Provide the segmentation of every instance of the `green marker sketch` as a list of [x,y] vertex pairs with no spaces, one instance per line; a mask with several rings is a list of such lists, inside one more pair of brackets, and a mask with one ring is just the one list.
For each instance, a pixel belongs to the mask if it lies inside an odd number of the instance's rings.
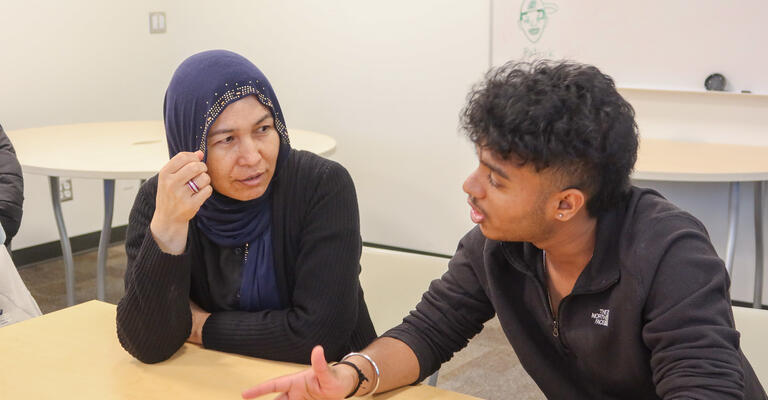
[[541,37],[547,25],[550,14],[555,13],[558,9],[557,4],[548,2],[546,3],[542,0],[522,0],[521,5],[520,14],[518,24],[521,29],[527,38],[532,43],[536,43]]

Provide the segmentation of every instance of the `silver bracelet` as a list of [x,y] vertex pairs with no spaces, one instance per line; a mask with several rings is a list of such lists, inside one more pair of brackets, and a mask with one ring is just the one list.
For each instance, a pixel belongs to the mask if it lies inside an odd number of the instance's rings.
[[349,358],[353,356],[358,356],[363,358],[369,362],[373,368],[376,376],[376,380],[373,389],[367,395],[373,395],[377,390],[379,386],[380,382],[380,371],[377,365],[372,358],[365,354],[356,352],[351,352],[344,356],[340,361],[344,361]]

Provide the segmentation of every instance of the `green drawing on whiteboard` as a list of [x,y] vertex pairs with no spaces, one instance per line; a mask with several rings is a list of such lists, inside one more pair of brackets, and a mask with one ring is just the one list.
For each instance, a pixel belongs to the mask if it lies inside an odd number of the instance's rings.
[[548,23],[549,15],[556,12],[559,9],[555,3],[545,2],[542,0],[523,0],[521,4],[520,14],[518,23],[520,28],[531,43],[536,43],[541,37]]

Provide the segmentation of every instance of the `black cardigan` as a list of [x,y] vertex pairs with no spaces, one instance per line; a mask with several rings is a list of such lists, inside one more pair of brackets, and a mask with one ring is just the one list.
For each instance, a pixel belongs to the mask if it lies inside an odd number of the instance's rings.
[[312,347],[321,343],[329,360],[338,360],[347,352],[361,349],[372,341],[375,335],[359,282],[361,243],[358,208],[354,185],[348,173],[341,165],[308,152],[292,150],[272,184],[272,241],[277,282],[281,301],[286,309],[249,312],[237,311],[237,299],[243,260],[242,248],[219,248],[197,229],[194,219],[190,222],[186,252],[176,256],[163,253],[154,241],[149,227],[154,211],[158,176],[148,180],[140,189],[130,215],[126,242],[127,264],[124,296],[117,306],[117,333],[121,344],[133,356],[146,363],[163,361],[175,353],[188,338],[191,328],[190,298],[211,314],[203,328],[203,345],[207,348],[276,360],[309,364]]

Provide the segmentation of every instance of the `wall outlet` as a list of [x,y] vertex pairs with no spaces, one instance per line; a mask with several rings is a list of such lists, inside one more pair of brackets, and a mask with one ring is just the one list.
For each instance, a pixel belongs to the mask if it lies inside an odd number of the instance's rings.
[[63,202],[73,200],[73,190],[72,183],[70,178],[61,178],[60,181],[60,194],[59,192],[60,201]]
[[166,33],[166,17],[164,12],[149,12],[150,32],[151,34],[158,33]]

